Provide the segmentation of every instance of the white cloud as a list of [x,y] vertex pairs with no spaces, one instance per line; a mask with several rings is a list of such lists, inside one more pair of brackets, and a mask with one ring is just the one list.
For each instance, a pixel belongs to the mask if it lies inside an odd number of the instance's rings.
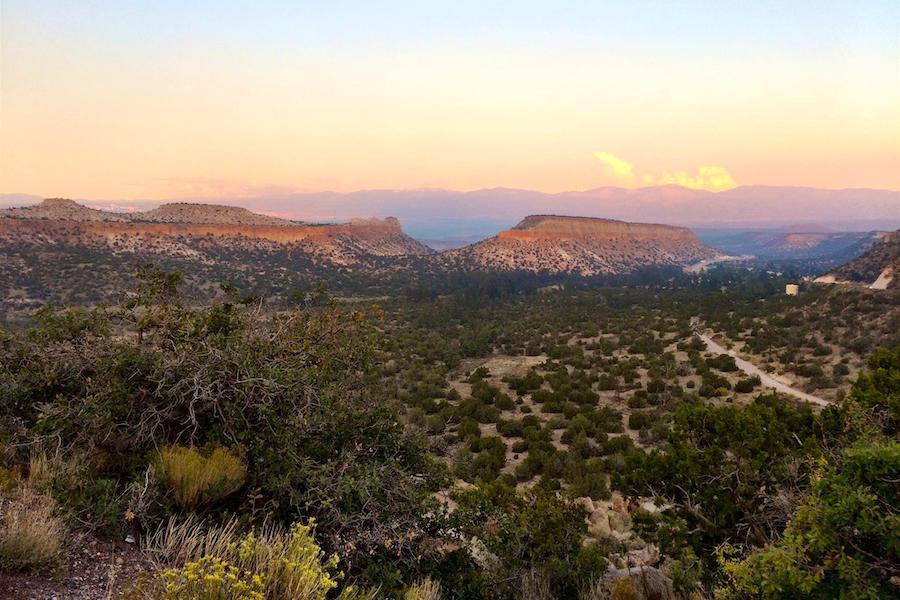
[[727,170],[722,167],[708,166],[704,166],[699,168],[696,174],[692,175],[684,171],[680,171],[673,173],[665,173],[658,178],[658,184],[674,184],[694,189],[699,189],[711,191],[721,191],[733,188],[738,186]]
[[682,170],[671,172],[666,172],[660,175],[644,174],[637,175],[632,164],[608,152],[595,152],[594,157],[602,163],[605,173],[619,184],[628,185],[634,185],[639,184],[644,186],[661,185],[678,185],[689,188],[716,192],[734,188],[737,184],[728,171],[724,167],[710,166],[700,167],[694,175]]
[[602,163],[607,174],[619,181],[623,183],[630,183],[634,181],[633,165],[630,163],[612,154],[605,152],[595,152],[594,157]]

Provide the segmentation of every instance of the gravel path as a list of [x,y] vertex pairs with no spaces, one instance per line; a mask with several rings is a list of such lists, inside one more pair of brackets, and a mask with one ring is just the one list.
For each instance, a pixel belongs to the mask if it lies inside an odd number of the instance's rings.
[[775,378],[751,363],[738,357],[734,351],[728,350],[723,347],[714,341],[706,334],[695,332],[696,335],[706,343],[709,351],[718,354],[726,354],[734,358],[737,366],[745,373],[751,376],[759,376],[763,386],[767,388],[774,388],[776,391],[793,396],[804,401],[822,406],[829,406],[831,403],[819,397],[800,391],[781,381]]

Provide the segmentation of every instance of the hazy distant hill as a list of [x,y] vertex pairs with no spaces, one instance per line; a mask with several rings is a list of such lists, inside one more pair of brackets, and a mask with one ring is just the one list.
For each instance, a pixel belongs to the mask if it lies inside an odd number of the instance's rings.
[[[716,193],[668,185],[635,189],[611,187],[551,194],[534,191],[503,188],[484,189],[466,192],[440,189],[394,190],[365,190],[349,193],[324,192],[283,194],[244,198],[184,198],[195,202],[228,204],[302,221],[343,221],[356,217],[395,216],[403,223],[406,231],[418,239],[446,239],[455,242],[474,242],[497,230],[513,226],[526,215],[551,213],[574,216],[609,218],[635,222],[665,223],[693,227],[741,227],[747,229],[771,229],[814,221],[820,227],[840,232],[881,230],[900,228],[900,191],[865,189],[828,190],[803,187],[773,186],[744,186]],[[149,203],[106,202],[92,205],[127,205],[147,209]],[[22,203],[0,197],[0,206]]]
[[440,254],[434,258],[446,267],[468,270],[524,271],[538,273],[570,273],[584,275],[631,272],[638,268],[650,265],[685,264],[715,257],[719,253],[704,244],[688,229],[663,225],[631,223],[607,219],[538,215],[527,217],[511,229],[502,231],[496,236],[469,246]]
[[863,253],[880,240],[879,232],[824,232],[790,228],[790,230],[777,230],[749,231],[729,229],[696,229],[697,236],[706,243],[736,255],[753,257],[763,260],[827,260],[836,265],[846,262]]

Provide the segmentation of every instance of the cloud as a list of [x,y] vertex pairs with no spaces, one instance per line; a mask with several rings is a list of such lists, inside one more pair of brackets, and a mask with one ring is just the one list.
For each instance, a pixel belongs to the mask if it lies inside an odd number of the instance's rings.
[[674,184],[693,189],[698,189],[717,192],[733,188],[737,186],[735,181],[724,167],[706,166],[699,168],[695,175],[691,175],[684,171],[680,171],[672,173],[665,173],[658,178],[658,184]]
[[629,183],[633,182],[635,178],[632,164],[612,154],[605,152],[595,152],[594,157],[602,163],[607,174],[623,183]]
[[704,166],[699,168],[695,174],[691,174],[686,171],[665,172],[658,176],[650,174],[636,174],[632,164],[608,152],[595,152],[594,157],[602,163],[605,173],[620,184],[629,185],[635,185],[639,183],[644,186],[663,185],[679,185],[687,188],[717,192],[733,188],[738,185],[725,168],[714,166]]

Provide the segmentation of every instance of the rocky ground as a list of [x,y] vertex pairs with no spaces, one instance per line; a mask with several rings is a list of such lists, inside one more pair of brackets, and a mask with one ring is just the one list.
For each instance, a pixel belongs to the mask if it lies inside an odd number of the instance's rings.
[[148,567],[148,562],[134,545],[123,542],[113,543],[86,536],[70,542],[60,566],[50,572],[12,574],[0,571],[0,597],[10,600],[103,600],[116,597],[136,580],[138,573]]

